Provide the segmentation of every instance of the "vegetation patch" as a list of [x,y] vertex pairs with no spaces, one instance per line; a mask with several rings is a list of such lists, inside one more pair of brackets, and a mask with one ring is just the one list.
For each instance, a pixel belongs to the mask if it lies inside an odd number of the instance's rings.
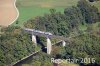
[[17,19],[18,23],[17,25],[15,21],[12,25],[19,26],[23,27],[23,24],[28,20],[31,18],[34,18],[38,16],[44,16],[42,15],[50,13],[49,10],[53,8],[55,8],[58,12],[62,12],[63,14],[63,9],[70,6],[75,5],[78,3],[76,2],[80,0],[17,0],[16,5],[18,9],[20,14],[18,20]]

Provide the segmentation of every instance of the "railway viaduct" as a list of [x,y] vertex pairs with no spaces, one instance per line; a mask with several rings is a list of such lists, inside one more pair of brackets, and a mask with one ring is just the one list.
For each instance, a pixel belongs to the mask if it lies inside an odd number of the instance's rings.
[[52,44],[50,39],[52,38],[56,38],[61,40],[62,42],[62,44],[63,48],[66,44],[66,42],[64,42],[70,38],[65,38],[61,36],[57,36],[52,34],[53,33],[47,32],[45,32],[33,29],[26,28],[24,29],[25,31],[30,33],[32,38],[32,42],[34,42],[37,47],[37,43],[36,36],[42,36],[46,37],[47,45],[47,54],[50,54],[52,50]]

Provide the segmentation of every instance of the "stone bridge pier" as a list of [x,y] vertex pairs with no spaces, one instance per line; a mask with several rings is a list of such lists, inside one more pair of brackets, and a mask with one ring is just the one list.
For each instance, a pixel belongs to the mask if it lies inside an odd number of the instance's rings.
[[66,43],[63,39],[62,44],[64,48],[66,45]]
[[37,46],[37,44],[36,35],[32,34],[32,43],[33,41],[36,46]]
[[[51,54],[52,48],[52,44],[50,39],[47,35],[46,39],[47,41],[47,54]],[[32,42],[36,43],[35,44],[36,47],[37,45],[36,35],[32,34]],[[63,39],[62,42],[63,48],[66,44],[66,43]]]
[[47,37],[47,54],[50,54],[52,50],[52,46],[51,41],[49,37]]

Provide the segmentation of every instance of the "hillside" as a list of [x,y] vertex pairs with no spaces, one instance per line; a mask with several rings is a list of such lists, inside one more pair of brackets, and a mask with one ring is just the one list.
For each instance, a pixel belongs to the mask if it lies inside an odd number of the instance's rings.
[[20,14],[18,20],[17,20],[19,24],[16,24],[16,22],[12,25],[16,25],[23,26],[23,23],[30,19],[31,18],[35,18],[37,16],[42,16],[47,13],[49,13],[49,10],[52,8],[54,8],[58,11],[63,12],[63,9],[70,6],[75,5],[76,5],[78,0],[17,0],[16,5],[18,9]]
[[[13,26],[14,24],[10,26],[6,27],[0,26],[0,66],[10,66],[14,63],[21,59],[26,57],[37,51],[39,51],[39,52],[26,59],[22,61],[16,65],[15,66],[56,66],[54,65],[59,66],[100,66],[100,24],[100,13],[99,9],[95,6],[91,5],[93,4],[97,5],[93,2],[91,3],[86,0],[81,0],[77,2],[75,1],[77,0],[62,0],[64,1],[59,0],[54,0],[56,1],[50,0],[43,0],[42,2],[39,0],[23,0],[18,0],[17,4],[17,8],[18,6],[20,12],[21,12],[20,9],[22,9],[22,13],[20,15],[19,19],[14,23],[16,23],[15,25],[17,26]],[[66,42],[66,46],[62,46],[62,42],[56,43],[57,42],[62,40],[64,39],[57,40],[59,39],[56,38],[50,39],[52,44],[55,44],[52,46],[52,50],[50,54],[47,54],[47,48],[46,50],[47,44],[46,38],[48,38],[52,36],[50,35],[45,37],[41,36],[36,36],[37,42],[37,47],[32,40],[32,34],[34,34],[35,33],[30,34],[24,30],[23,30],[24,28],[22,27],[29,28],[39,30],[39,32],[43,31],[52,33],[54,35],[61,36],[69,39],[64,40]],[[59,63],[59,64],[52,62],[51,63],[51,58],[60,59],[75,59],[79,59],[78,62],[72,63],[69,63],[68,60],[67,61],[67,63],[63,62]],[[31,10],[34,7],[35,10],[36,8],[36,13]],[[41,7],[40,6],[41,3],[45,3],[45,5],[44,5]],[[56,8],[52,8],[50,5],[52,2],[52,6]],[[34,16],[34,12],[36,14],[38,14],[38,16]],[[40,12],[43,10],[39,8],[41,8],[46,11]],[[62,4],[66,2],[69,4],[64,4]],[[56,5],[55,2],[57,1],[58,1]],[[70,3],[74,2],[75,3],[71,4]],[[62,2],[61,3],[61,4],[58,3]],[[26,19],[25,20],[25,21],[22,20]],[[42,49],[41,50],[41,51],[38,50]],[[74,60],[70,61],[72,62]],[[84,60],[83,61],[83,62],[80,61]],[[45,7],[46,4],[47,6]],[[76,6],[71,6],[74,5]]]

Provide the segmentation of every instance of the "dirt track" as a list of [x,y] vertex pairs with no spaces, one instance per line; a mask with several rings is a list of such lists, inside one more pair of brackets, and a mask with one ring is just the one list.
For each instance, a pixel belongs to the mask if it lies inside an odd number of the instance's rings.
[[14,5],[15,0],[0,0],[0,25],[7,26],[13,22],[16,18],[17,17],[17,13],[16,9]]

